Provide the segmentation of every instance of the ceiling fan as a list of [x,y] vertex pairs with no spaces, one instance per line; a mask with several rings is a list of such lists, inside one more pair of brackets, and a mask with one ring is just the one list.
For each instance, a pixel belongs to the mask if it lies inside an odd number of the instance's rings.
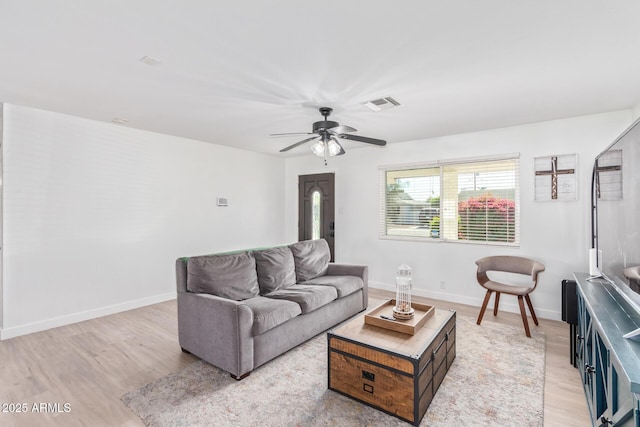
[[366,143],[381,146],[385,146],[387,141],[356,135],[351,135],[352,132],[357,132],[357,130],[349,126],[341,125],[338,122],[326,120],[334,109],[327,107],[322,107],[318,109],[324,120],[313,123],[312,132],[300,133],[287,133],[271,134],[271,136],[313,135],[280,150],[280,152],[285,152],[305,143],[310,141],[317,140],[311,147],[312,152],[317,156],[324,157],[326,166],[327,157],[332,156],[341,155],[346,152],[338,140],[338,138]]

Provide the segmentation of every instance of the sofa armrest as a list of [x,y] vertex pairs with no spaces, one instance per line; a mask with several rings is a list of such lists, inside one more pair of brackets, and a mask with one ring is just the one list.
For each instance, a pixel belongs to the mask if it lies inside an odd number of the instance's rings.
[[182,291],[177,295],[179,340],[181,347],[208,362],[230,373],[238,378],[253,370],[254,356],[252,328],[253,320],[253,311],[241,301],[235,301],[207,294],[186,292]]
[[353,265],[343,264],[329,263],[327,273],[326,275],[331,276],[356,276],[362,278],[364,286],[363,287],[363,308],[366,308],[368,305],[368,266],[360,265]]
[[361,277],[367,286],[368,278],[368,266],[329,263],[327,273],[327,275],[336,276],[354,276]]
[[177,292],[187,292],[187,258],[180,258],[176,260],[176,274]]

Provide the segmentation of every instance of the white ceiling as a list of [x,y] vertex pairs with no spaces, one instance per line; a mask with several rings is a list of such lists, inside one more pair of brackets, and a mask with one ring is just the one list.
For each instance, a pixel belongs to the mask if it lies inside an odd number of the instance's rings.
[[[367,0],[270,0],[197,1],[193,0],[0,0],[0,101],[109,122],[116,117],[130,120],[127,126],[273,154],[302,137],[269,138],[270,133],[311,131],[312,122],[322,119],[316,107],[333,106],[332,119],[360,130],[357,134],[397,142],[629,108],[640,103],[640,0],[549,0],[527,1],[499,0]],[[395,109],[372,113],[360,103],[389,95],[403,104]],[[146,55],[161,61],[154,66],[139,62]],[[307,143],[288,154],[309,154]],[[353,142],[347,148],[364,146]]]

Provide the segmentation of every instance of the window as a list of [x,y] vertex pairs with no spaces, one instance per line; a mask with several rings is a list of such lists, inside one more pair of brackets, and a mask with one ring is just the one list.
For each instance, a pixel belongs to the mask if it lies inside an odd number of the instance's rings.
[[320,238],[321,230],[321,195],[319,191],[315,190],[312,194],[312,206],[311,204],[312,214],[311,216],[312,220],[312,234],[311,238],[315,240]]
[[512,245],[517,246],[519,242],[519,162],[517,155],[496,159],[480,159],[461,161],[442,161],[435,164],[381,168],[381,227],[380,234],[381,238],[414,240],[455,241]]

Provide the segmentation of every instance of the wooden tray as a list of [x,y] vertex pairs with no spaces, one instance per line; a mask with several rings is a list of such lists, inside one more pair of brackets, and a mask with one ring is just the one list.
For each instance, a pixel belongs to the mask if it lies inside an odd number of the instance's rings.
[[417,330],[421,328],[434,313],[434,307],[427,305],[413,302],[411,306],[415,311],[413,318],[408,320],[390,320],[381,318],[380,315],[388,316],[393,319],[393,309],[396,303],[396,299],[391,299],[380,305],[364,316],[364,322],[367,324],[407,334],[414,335]]

